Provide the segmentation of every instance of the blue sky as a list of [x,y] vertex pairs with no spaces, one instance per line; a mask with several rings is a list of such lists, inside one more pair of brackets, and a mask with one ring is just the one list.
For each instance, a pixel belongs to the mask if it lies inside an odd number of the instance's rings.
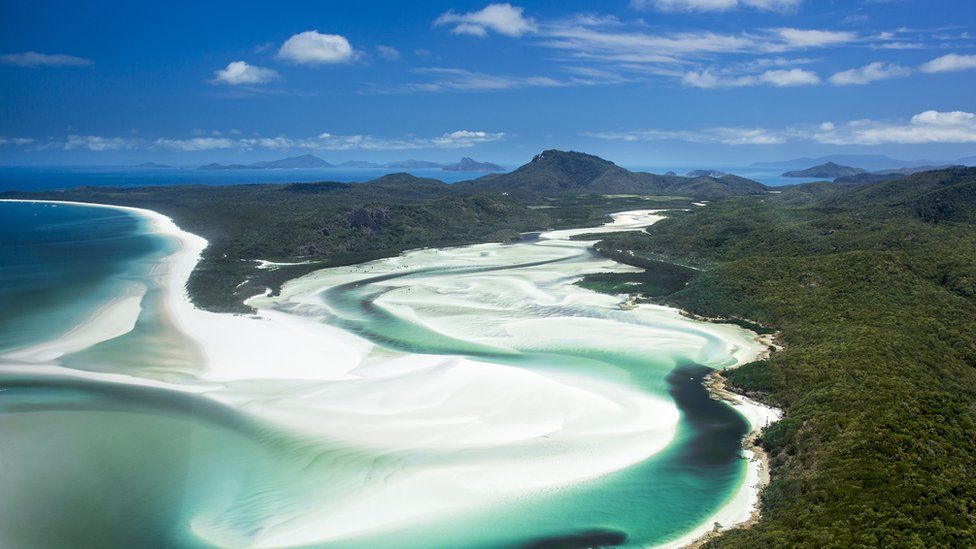
[[486,3],[482,2],[54,2],[6,2],[0,24],[0,164],[124,164],[151,160],[183,165],[268,159],[309,152],[330,160],[419,158],[448,161],[466,156],[514,165],[547,147],[588,151],[630,166],[729,166],[764,160],[837,153],[880,153],[902,158],[952,159],[976,154],[976,3],[969,0],[647,0]]

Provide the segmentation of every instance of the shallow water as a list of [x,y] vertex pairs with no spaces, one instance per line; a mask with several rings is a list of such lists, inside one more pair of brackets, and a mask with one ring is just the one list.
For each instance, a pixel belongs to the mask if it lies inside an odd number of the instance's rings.
[[[201,313],[167,304],[166,258],[181,247],[170,237],[154,235],[145,219],[115,209],[0,203],[4,235],[16,235],[2,251],[18,268],[5,270],[1,327],[29,323],[29,329],[4,331],[0,364],[0,544],[4,547],[96,546],[579,547],[600,543],[642,547],[675,539],[706,522],[742,488],[746,466],[738,445],[749,424],[727,405],[709,399],[700,381],[708,371],[740,362],[753,352],[750,334],[736,327],[698,324],[660,307],[621,311],[618,298],[589,292],[571,284],[581,273],[629,269],[598,257],[565,230],[513,245],[494,244],[415,252],[358,266],[320,271],[287,284],[280,297],[254,297],[258,319]],[[48,342],[54,349],[80,320],[96,318],[116,296],[141,287],[131,330],[60,356],[23,352]],[[650,222],[644,214],[619,219],[615,230]],[[33,302],[24,295],[51,296]]]

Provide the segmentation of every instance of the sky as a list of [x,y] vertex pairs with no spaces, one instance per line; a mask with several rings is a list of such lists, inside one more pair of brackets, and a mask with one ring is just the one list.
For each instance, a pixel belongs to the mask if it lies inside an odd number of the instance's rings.
[[631,0],[490,3],[461,1],[157,2],[77,2],[36,0],[4,3],[0,26],[0,165],[84,164],[123,165],[150,161],[189,166],[212,162],[247,162],[310,153],[334,162],[356,159],[380,161],[409,158],[449,161],[465,156],[517,166],[547,148],[587,151],[627,166],[734,166],[760,161],[844,153],[947,160],[976,155],[976,2],[965,0]]

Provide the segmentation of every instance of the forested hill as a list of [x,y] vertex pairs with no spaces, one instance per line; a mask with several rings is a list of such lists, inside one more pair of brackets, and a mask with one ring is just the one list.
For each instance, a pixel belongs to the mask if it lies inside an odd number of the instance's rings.
[[733,530],[709,542],[717,547],[976,547],[976,251],[976,169],[955,169],[913,175],[903,179],[856,187],[802,186],[762,198],[734,198],[674,216],[641,233],[611,235],[597,246],[637,260],[666,259],[704,268],[688,285],[662,300],[702,315],[749,318],[778,330],[785,349],[768,359],[726,373],[730,386],[785,409],[785,418],[768,429],[761,441],[771,457],[773,481],[763,494],[763,518],[750,528]]
[[760,183],[733,175],[718,177],[685,177],[670,175],[659,175],[643,172],[632,172],[596,156],[583,153],[554,150],[546,150],[536,156],[528,163],[509,173],[495,174],[455,184],[460,187],[505,192],[517,197],[561,196],[587,194],[643,194],[688,196],[701,199],[714,199],[740,195],[755,195],[765,193],[768,189]]

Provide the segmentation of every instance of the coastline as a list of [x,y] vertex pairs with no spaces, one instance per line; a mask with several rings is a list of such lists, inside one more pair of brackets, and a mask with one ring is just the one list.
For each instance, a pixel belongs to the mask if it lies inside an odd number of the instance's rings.
[[[285,347],[278,351],[298,359],[307,358],[309,345],[298,345],[288,349],[288,341],[296,343],[307,330],[306,323],[287,314],[263,310],[255,317],[206,312],[196,308],[189,297],[186,283],[208,243],[204,238],[180,229],[171,218],[154,211],[135,207],[52,200],[6,200],[13,202],[45,203],[107,208],[129,212],[148,220],[152,233],[173,238],[180,247],[165,258],[161,279],[165,290],[162,304],[174,325],[198,346],[208,361],[199,378],[199,382],[232,381],[273,377],[291,379],[325,379],[345,375],[345,365],[332,372],[321,372],[314,376],[304,370],[286,371],[269,369],[265,365],[276,361],[264,361],[261,356],[249,356],[243,361],[238,353],[228,353],[228,340],[242,337],[260,339],[267,334],[262,330],[275,329],[273,340],[285,342]],[[721,522],[723,529],[747,523],[758,515],[758,496],[764,471],[768,472],[768,465],[763,465],[762,456],[749,448],[744,451],[750,460],[743,485],[730,501],[698,528],[676,541],[665,543],[666,547],[693,544],[709,533],[713,522]],[[767,421],[774,410],[729,391],[716,384],[706,384],[711,395],[727,401],[745,417],[752,427],[746,439],[750,445],[760,431],[763,418]],[[357,361],[364,349],[353,349],[338,362],[348,365]],[[142,378],[119,375],[118,382],[143,383]],[[222,402],[228,402],[218,390],[207,396]],[[737,366],[749,361],[748,357],[737,356]],[[169,389],[187,390],[186,385],[175,385]],[[194,383],[198,392],[211,392]],[[708,378],[721,379],[717,370]],[[662,307],[680,313],[678,309]],[[218,348],[216,356],[211,352]],[[216,341],[216,345],[205,344]]]
[[[747,460],[747,472],[740,489],[728,502],[699,527],[678,539],[659,546],[666,548],[698,548],[725,531],[737,528],[747,528],[760,519],[762,511],[760,495],[770,481],[771,470],[768,456],[757,440],[769,425],[781,419],[783,414],[780,409],[759,402],[729,389],[723,372],[742,366],[745,361],[721,370],[716,370],[707,375],[703,383],[711,398],[726,403],[743,416],[750,425],[750,429],[742,439],[743,458]],[[752,360],[765,360],[776,350],[781,349],[775,342],[777,334],[757,334],[755,340],[767,347]],[[681,313],[693,318],[702,318],[682,310]],[[721,322],[721,319],[705,319],[711,322]]]

